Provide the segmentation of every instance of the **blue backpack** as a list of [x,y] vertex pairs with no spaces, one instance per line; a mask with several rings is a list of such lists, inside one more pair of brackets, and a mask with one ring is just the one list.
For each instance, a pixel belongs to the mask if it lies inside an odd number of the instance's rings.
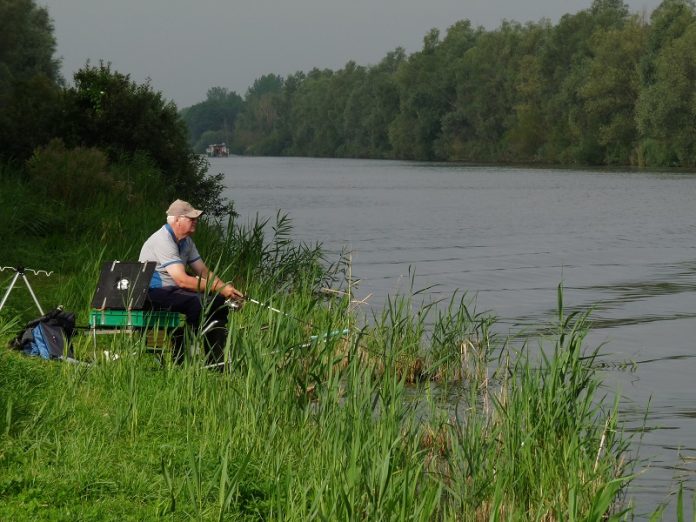
[[71,345],[71,339],[75,330],[75,315],[58,308],[49,312],[43,316],[27,323],[22,331],[10,342],[10,346],[21,351],[28,356],[36,356],[46,359],[55,359],[72,358],[74,354]]

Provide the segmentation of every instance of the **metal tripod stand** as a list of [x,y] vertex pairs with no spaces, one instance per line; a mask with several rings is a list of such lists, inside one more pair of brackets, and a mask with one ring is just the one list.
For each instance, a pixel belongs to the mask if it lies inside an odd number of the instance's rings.
[[19,266],[14,267],[4,267],[0,268],[0,272],[8,269],[16,272],[0,303],[0,311],[1,311],[17,281],[21,276],[34,301],[41,315],[45,314],[26,276],[26,271],[31,271],[35,276],[42,273],[49,277],[54,272],[48,272],[44,270],[35,270]]

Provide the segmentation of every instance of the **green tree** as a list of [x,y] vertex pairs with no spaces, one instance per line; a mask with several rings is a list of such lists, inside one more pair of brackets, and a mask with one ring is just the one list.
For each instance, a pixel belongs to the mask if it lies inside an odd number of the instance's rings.
[[56,44],[53,32],[53,25],[46,8],[37,6],[33,0],[0,0],[0,79],[3,83],[9,80],[29,80],[38,75],[44,76],[55,83],[60,80],[59,73],[60,61],[54,57]]
[[648,29],[639,17],[633,17],[624,27],[595,32],[591,39],[591,57],[585,69],[586,76],[579,90],[581,108],[585,115],[586,126],[584,132],[593,134],[602,150],[601,155],[604,163],[615,164],[623,164],[636,163],[635,153],[638,142],[638,131],[635,116],[635,109],[640,89],[640,63],[645,50]]
[[186,126],[178,114],[175,104],[164,100],[161,93],[153,90],[149,84],[138,84],[132,81],[129,76],[111,70],[110,66],[103,63],[95,67],[88,65],[74,75],[74,86],[65,91],[64,124],[60,135],[68,146],[96,147],[107,152],[111,161],[127,159],[144,154],[150,158],[162,173],[170,192],[164,198],[185,197],[212,212],[221,212],[225,210],[219,198],[221,187],[221,176],[206,177],[207,163],[192,151],[188,144]]
[[53,34],[53,26],[46,8],[37,6],[33,0],[0,0],[0,108],[0,157],[21,160],[28,158],[35,147],[48,141],[53,136],[53,127],[58,114],[60,77],[58,72],[60,63],[54,56],[56,43]]
[[331,156],[335,154],[339,133],[338,111],[335,110],[335,102],[332,98],[332,82],[335,72],[328,70],[315,69],[309,72],[295,94],[290,115],[290,123],[292,140],[289,152],[296,155],[325,156]]
[[695,49],[688,46],[694,44],[694,29],[696,22],[694,3],[688,0],[664,0],[652,14],[646,52],[642,62],[642,87],[637,104],[636,117],[641,139],[639,163],[650,166],[670,166],[674,165],[693,166],[696,162],[694,147],[694,130],[696,123],[693,118],[696,113],[694,106],[694,70],[696,62]]
[[544,67],[540,55],[540,51],[553,29],[548,21],[544,21],[538,24],[530,24],[526,27],[525,38],[528,42],[525,46],[531,49],[528,53],[522,56],[519,60],[515,86],[516,92],[513,110],[514,116],[506,133],[507,146],[512,158],[518,161],[539,161],[544,159],[543,149],[548,138],[548,130],[545,119],[547,96],[547,79],[544,75]]
[[282,77],[274,74],[269,74],[256,79],[245,95],[243,109],[239,116],[234,145],[239,151],[255,154],[280,154],[284,146],[284,136],[281,136],[282,132],[281,118],[284,105],[283,90],[284,82]]
[[329,119],[333,121],[331,126],[336,131],[333,143],[329,145],[337,156],[348,157],[364,156],[364,151],[367,147],[364,113],[367,108],[372,105],[370,87],[367,82],[368,76],[368,69],[351,61],[340,70],[335,73],[329,83],[329,94],[327,98],[330,102],[327,112]]
[[692,167],[696,166],[696,21],[686,28],[682,35],[664,46],[654,64],[654,83],[643,91],[638,106],[638,123],[643,138],[642,163],[653,166],[681,166]]
[[370,73],[365,67],[358,66],[353,62],[348,62],[343,69],[336,71],[314,69],[308,73],[294,93],[290,114],[289,127],[292,139],[289,152],[293,154],[321,156],[339,156],[360,157],[366,155],[370,139],[366,130],[368,114],[375,102],[373,98],[374,91],[368,80]]
[[646,51],[641,61],[642,84],[647,87],[655,83],[655,70],[654,63],[664,46],[681,36],[694,20],[694,2],[690,0],[663,0],[660,4],[652,13],[650,19],[650,29],[646,45]]
[[581,87],[585,80],[592,55],[591,43],[593,34],[597,31],[606,31],[624,26],[628,16],[628,11],[624,3],[618,0],[595,0],[590,8],[571,15],[565,15],[553,29],[541,48],[539,54],[541,76],[544,80],[542,95],[545,99],[544,108],[544,124],[547,130],[542,156],[544,160],[553,162],[590,164],[603,162],[603,151],[582,107],[580,95]]
[[463,53],[457,53],[447,60],[455,74],[456,96],[452,104],[452,109],[442,118],[442,136],[438,143],[444,157],[450,159],[488,161],[507,159],[506,146],[506,134],[513,124],[515,103],[517,95],[516,83],[520,60],[528,51],[524,28],[516,23],[504,22],[498,30],[489,32],[480,31],[475,37],[471,36],[472,46]]
[[435,143],[440,136],[442,125],[442,118],[448,110],[455,95],[453,83],[447,81],[451,78],[444,74],[449,65],[443,52],[438,30],[433,29],[424,37],[422,50],[411,55],[396,73],[396,81],[399,88],[400,110],[392,122],[389,129],[390,140],[396,157],[415,160],[427,160],[438,159]]
[[384,158],[393,156],[389,139],[389,127],[399,111],[399,92],[395,77],[396,71],[405,61],[405,52],[401,47],[391,52],[377,65],[364,70],[359,68],[355,69],[355,77],[350,92],[346,100],[343,119],[343,143],[339,148],[345,156],[358,157],[371,157]]
[[202,153],[210,142],[208,137],[204,138],[203,134],[213,132],[218,136],[219,141],[229,144],[233,141],[236,119],[243,106],[243,100],[238,94],[223,87],[213,87],[207,91],[206,100],[181,111],[181,116],[186,123],[189,131],[189,138],[195,152]]

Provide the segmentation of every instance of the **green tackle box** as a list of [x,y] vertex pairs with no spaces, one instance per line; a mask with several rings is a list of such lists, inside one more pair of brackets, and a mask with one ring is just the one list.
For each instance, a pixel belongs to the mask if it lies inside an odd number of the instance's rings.
[[179,327],[183,322],[183,315],[175,312],[149,310],[93,309],[90,311],[89,324],[92,329],[99,328],[162,328],[166,329]]

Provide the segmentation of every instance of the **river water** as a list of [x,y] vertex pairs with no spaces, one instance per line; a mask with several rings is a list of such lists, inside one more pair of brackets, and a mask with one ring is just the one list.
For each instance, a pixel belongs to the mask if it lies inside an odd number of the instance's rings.
[[352,276],[362,279],[356,294],[378,307],[388,295],[409,290],[409,269],[416,270],[416,289],[434,284],[433,297],[449,297],[457,288],[476,300],[476,311],[490,310],[510,332],[551,324],[556,310],[556,288],[562,281],[566,308],[593,309],[593,329],[585,346],[593,347],[605,342],[602,352],[609,368],[603,375],[608,394],[616,390],[622,395],[621,414],[628,428],[648,427],[633,447],[639,451],[641,473],[627,492],[641,514],[666,500],[678,480],[685,480],[690,490],[696,475],[696,408],[694,382],[696,371],[696,243],[696,173],[675,173],[459,166],[388,161],[326,159],[232,157],[211,159],[211,173],[225,173],[226,196],[233,200],[242,220],[252,220],[256,215],[274,218],[278,209],[290,215],[296,240],[323,244],[327,252],[336,253],[346,246],[352,253]]

